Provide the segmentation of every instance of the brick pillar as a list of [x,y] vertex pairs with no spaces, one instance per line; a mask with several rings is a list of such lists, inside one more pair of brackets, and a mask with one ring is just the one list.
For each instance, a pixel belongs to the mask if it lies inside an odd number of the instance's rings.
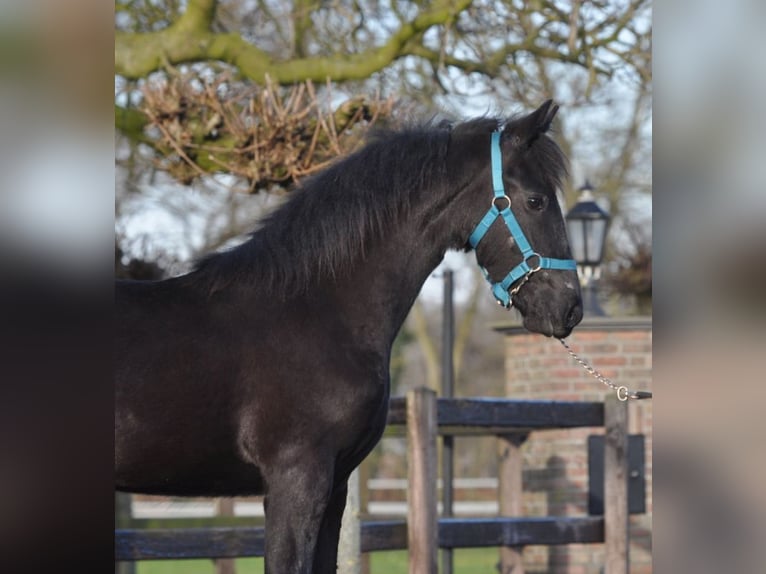
[[[532,433],[523,447],[524,468],[523,473],[524,488],[523,511],[525,516],[574,516],[587,514],[588,467],[587,454],[587,436],[604,433],[602,428],[584,429],[540,431]],[[558,340],[530,333],[517,323],[496,326],[506,337],[505,365],[507,397],[522,399],[582,401],[602,401],[607,393],[613,392],[586,372],[568,354]],[[573,350],[615,383],[637,390],[651,390],[652,342],[651,317],[615,318],[586,318],[567,340]],[[631,516],[630,574],[643,574],[652,572],[651,556],[652,477],[651,468],[652,438],[652,401],[633,401],[629,408],[629,433],[645,435],[647,498],[647,514]],[[529,546],[523,552],[526,573],[573,574],[601,574],[604,560],[603,544],[560,546]]]

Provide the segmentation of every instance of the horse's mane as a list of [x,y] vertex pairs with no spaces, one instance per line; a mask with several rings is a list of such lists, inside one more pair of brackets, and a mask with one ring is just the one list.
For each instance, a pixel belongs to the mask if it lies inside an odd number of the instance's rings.
[[[446,183],[446,158],[451,133],[489,133],[498,126],[498,118],[483,117],[454,125],[427,125],[396,131],[376,131],[367,145],[314,176],[303,181],[286,202],[265,218],[247,241],[227,251],[211,254],[200,260],[191,276],[202,281],[204,287],[210,294],[234,281],[243,282],[250,288],[284,297],[306,291],[320,277],[340,275],[364,254],[367,247],[406,217],[417,193],[427,187],[433,188]],[[552,145],[534,145],[529,151],[540,150],[532,155],[539,156],[535,162],[558,183],[566,170],[563,155],[555,143],[545,137]]]

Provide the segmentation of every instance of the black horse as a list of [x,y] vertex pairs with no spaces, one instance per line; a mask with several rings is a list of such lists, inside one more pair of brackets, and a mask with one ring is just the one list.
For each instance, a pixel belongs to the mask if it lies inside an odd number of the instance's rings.
[[[493,202],[490,154],[491,133],[498,130],[498,119],[480,118],[450,127],[424,127],[385,135],[306,182],[239,247],[204,258],[190,274],[157,282],[118,282],[116,288],[116,481],[118,490],[168,495],[213,496],[266,494],[266,570],[272,573],[328,573],[336,571],[337,546],[349,475],[377,443],[385,426],[389,397],[389,362],[392,343],[424,282],[449,249],[469,249],[468,238]],[[502,186],[520,227],[541,257],[570,257],[563,219],[555,194],[566,174],[566,158],[546,132],[558,108],[549,101],[529,115],[507,121],[501,129]],[[544,269],[514,282],[513,288],[527,282],[512,298],[529,330],[565,338],[583,315],[576,271],[566,269]],[[494,222],[475,250],[491,281],[498,282],[524,259],[503,221]]]

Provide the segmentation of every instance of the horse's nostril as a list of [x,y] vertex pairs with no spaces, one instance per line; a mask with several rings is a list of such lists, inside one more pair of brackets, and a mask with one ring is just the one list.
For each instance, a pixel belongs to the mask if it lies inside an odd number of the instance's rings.
[[583,309],[581,304],[577,303],[571,308],[566,320],[566,324],[570,329],[575,327],[582,319],[583,315]]

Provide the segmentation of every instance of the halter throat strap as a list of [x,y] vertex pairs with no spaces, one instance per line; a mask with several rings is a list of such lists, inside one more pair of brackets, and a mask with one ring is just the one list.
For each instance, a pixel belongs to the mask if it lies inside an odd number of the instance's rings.
[[[485,268],[479,265],[485,277],[490,284],[492,292],[498,303],[506,308],[512,305],[511,298],[529,278],[532,274],[542,269],[576,270],[576,261],[569,259],[558,259],[543,257],[533,250],[512,211],[511,200],[505,192],[502,175],[502,153],[500,145],[501,131],[494,131],[491,135],[491,162],[492,182],[494,195],[491,207],[477,225],[467,241],[474,250],[498,217],[503,219],[523,257],[522,262],[517,265],[499,282],[493,282]],[[520,280],[524,280],[512,290],[512,285]]]

